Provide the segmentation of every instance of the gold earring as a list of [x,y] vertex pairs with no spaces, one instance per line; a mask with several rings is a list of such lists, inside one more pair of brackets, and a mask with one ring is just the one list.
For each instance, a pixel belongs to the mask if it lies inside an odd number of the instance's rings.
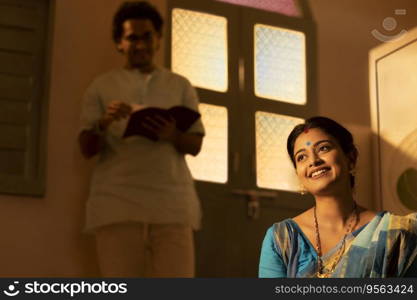
[[301,186],[300,194],[303,196],[307,194],[307,191],[304,186]]

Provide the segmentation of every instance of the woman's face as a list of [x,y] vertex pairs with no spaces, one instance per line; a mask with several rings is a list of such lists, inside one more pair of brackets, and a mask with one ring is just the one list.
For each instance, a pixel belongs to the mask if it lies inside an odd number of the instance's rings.
[[350,188],[350,179],[349,172],[355,166],[343,151],[338,143],[334,138],[318,128],[314,128],[306,131],[299,135],[295,142],[294,149],[294,158],[296,166],[296,172],[301,184],[313,195],[331,195]]

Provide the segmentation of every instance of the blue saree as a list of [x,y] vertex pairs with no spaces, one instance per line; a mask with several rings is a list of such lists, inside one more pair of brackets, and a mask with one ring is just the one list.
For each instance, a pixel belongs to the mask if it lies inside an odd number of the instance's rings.
[[[370,222],[348,235],[344,247],[344,251],[330,277],[343,278],[374,278],[397,277],[417,277],[417,212],[406,216],[397,216],[387,212],[379,212]],[[273,278],[284,277],[316,277],[317,269],[317,253],[311,243],[296,223],[291,219],[286,219],[269,228],[263,241],[259,267],[259,277]],[[341,242],[322,257],[324,267],[332,265],[339,257],[338,249],[343,246]]]

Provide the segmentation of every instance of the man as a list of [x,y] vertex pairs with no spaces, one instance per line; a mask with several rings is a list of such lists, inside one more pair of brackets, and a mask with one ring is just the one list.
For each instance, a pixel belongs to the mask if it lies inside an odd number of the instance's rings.
[[194,277],[194,265],[193,229],[198,229],[200,224],[200,207],[192,178],[184,158],[185,154],[198,155],[205,132],[200,119],[185,133],[177,130],[174,120],[161,117],[149,118],[142,124],[160,138],[156,142],[140,136],[122,138],[130,113],[147,106],[167,108],[177,105],[182,105],[198,111],[198,102],[196,92],[185,78],[155,65],[153,61],[155,52],[159,49],[162,32],[163,21],[157,10],[147,2],[125,2],[116,13],[113,22],[113,38],[118,50],[125,56],[126,65],[113,70],[95,79],[86,91],[81,118],[80,145],[83,155],[88,158],[99,155],[92,179],[87,208],[86,230],[95,233],[100,270],[105,277]]

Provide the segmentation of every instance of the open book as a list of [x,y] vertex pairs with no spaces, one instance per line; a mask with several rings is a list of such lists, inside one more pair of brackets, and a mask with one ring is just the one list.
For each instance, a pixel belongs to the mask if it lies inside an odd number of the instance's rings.
[[175,106],[168,109],[154,107],[150,107],[139,110],[131,114],[130,118],[123,136],[124,138],[135,135],[141,135],[146,137],[154,141],[158,141],[158,136],[153,133],[153,132],[142,126],[142,122],[148,117],[153,117],[157,115],[169,119],[171,116],[176,122],[176,126],[180,131],[184,132],[188,130],[194,122],[198,120],[202,116],[198,112],[184,106]]

